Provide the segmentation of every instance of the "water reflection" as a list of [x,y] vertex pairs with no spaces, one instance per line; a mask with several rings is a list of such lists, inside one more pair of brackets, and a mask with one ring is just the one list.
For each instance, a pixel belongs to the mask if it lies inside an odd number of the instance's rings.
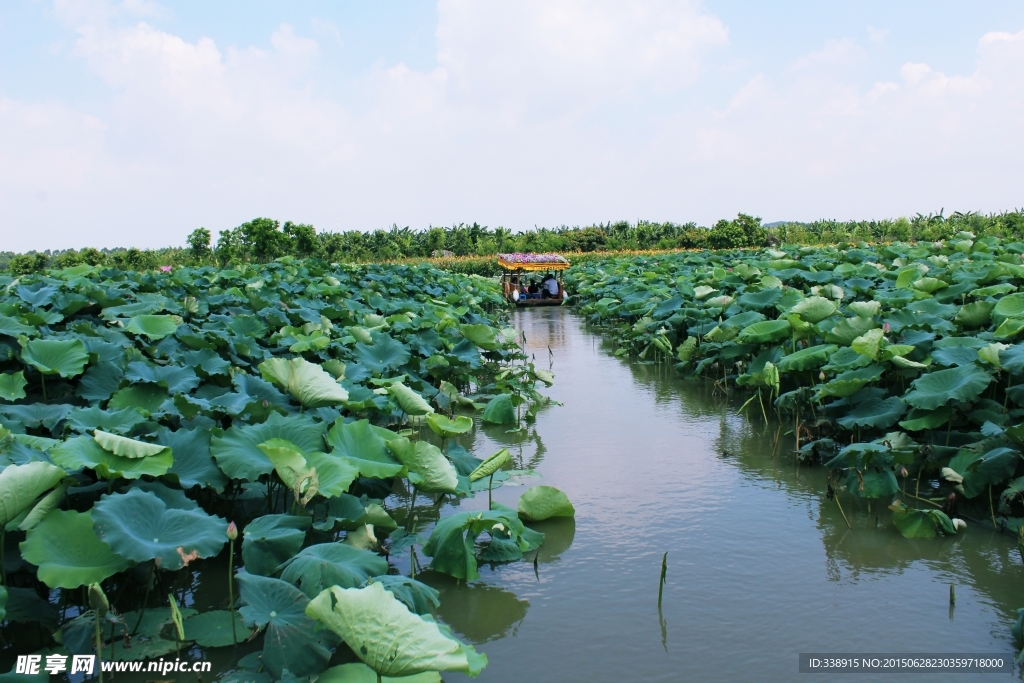
[[536,522],[529,525],[532,529],[545,534],[544,540],[540,548],[537,552],[537,559],[539,563],[550,563],[559,560],[562,553],[571,547],[576,531],[576,522],[574,518],[553,518],[540,522]]
[[452,629],[453,633],[468,640],[476,645],[515,634],[527,613],[529,602],[516,596],[513,592],[498,586],[478,582],[468,584],[439,573],[428,571],[416,577],[439,591],[441,603],[437,616]]

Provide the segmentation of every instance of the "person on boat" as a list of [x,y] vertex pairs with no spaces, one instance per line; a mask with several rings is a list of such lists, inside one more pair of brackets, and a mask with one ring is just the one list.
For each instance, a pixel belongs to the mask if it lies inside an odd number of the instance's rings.
[[549,272],[545,277],[543,281],[543,287],[542,298],[557,298],[559,293],[559,286],[558,281],[554,278],[553,274]]
[[528,289],[528,298],[533,299],[539,299],[541,295],[541,289],[536,279],[531,279]]

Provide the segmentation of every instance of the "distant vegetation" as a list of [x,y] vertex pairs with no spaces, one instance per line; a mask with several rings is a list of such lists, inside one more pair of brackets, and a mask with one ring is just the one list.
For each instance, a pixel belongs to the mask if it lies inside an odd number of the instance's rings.
[[[314,257],[333,262],[378,262],[435,257],[483,257],[509,251],[572,252],[758,247],[785,244],[828,244],[846,241],[932,241],[948,238],[960,231],[969,231],[981,236],[1024,238],[1024,209],[1000,214],[955,213],[947,217],[941,213],[889,220],[844,222],[821,220],[810,223],[778,222],[763,226],[760,218],[742,214],[731,220],[722,219],[709,228],[692,223],[620,222],[578,227],[538,228],[521,232],[472,224],[414,230],[407,227],[373,231],[317,232],[312,225],[257,218],[232,229],[220,231],[215,241],[210,231],[199,227],[188,236],[186,246],[151,250],[129,249],[71,249],[17,254],[0,251],[0,269],[18,275],[87,263],[140,271],[164,265],[233,265],[268,262],[281,256]],[[479,268],[476,260],[451,260],[471,270]]]

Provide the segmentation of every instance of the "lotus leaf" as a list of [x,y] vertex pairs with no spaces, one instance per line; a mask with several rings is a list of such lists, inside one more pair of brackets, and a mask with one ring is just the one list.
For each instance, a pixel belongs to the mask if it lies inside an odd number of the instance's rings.
[[1002,323],[1008,318],[1017,318],[1024,317],[1024,293],[1015,293],[1007,295],[998,300],[992,310],[991,315],[994,322],[998,325]]
[[280,566],[296,554],[302,546],[305,539],[306,532],[312,524],[309,517],[278,514],[259,517],[248,524],[243,531],[242,555],[246,569],[250,574],[269,575],[277,571]]
[[[248,630],[241,616],[228,610],[214,610],[195,615],[184,619],[183,624],[185,635],[185,640],[192,641],[203,647],[225,647],[233,644],[235,637],[244,637]],[[234,632],[232,628],[232,618],[235,622]]]
[[317,679],[318,683],[376,683],[380,680],[386,683],[443,683],[439,673],[432,671],[425,672],[408,676],[396,677],[384,676],[378,679],[376,672],[362,662],[339,665],[332,667],[321,673]]
[[776,365],[781,372],[805,371],[815,369],[827,363],[831,355],[839,348],[834,345],[817,345],[797,351],[780,359]]
[[921,376],[912,383],[913,388],[903,399],[914,408],[933,409],[944,406],[952,401],[961,402],[969,402],[976,399],[992,380],[992,377],[973,364],[932,372]]
[[173,432],[165,428],[159,431],[156,438],[157,443],[169,447],[173,453],[173,463],[167,473],[167,477],[175,479],[185,489],[195,486],[208,487],[221,492],[228,481],[211,456],[209,431],[201,429],[180,429]]
[[274,438],[278,438],[291,442],[301,450],[306,452],[319,450],[322,446],[322,436],[326,425],[306,416],[295,416],[286,418],[274,412],[263,424],[251,425],[234,425],[221,436],[214,436],[211,441],[211,453],[221,470],[230,478],[256,481],[261,475],[268,474],[274,469],[272,463],[259,448],[259,444]]
[[387,388],[388,393],[402,409],[406,413],[413,416],[424,415],[434,412],[433,409],[422,396],[400,382],[391,385]]
[[117,456],[133,459],[159,455],[167,452],[173,454],[170,449],[164,446],[139,441],[96,429],[94,433],[94,440],[103,449]]
[[343,588],[353,588],[361,586],[371,577],[383,575],[388,572],[388,562],[382,557],[372,552],[340,543],[325,543],[307,547],[283,564],[281,578],[298,587],[303,593],[312,598],[331,586],[339,586]]
[[568,498],[563,492],[553,487],[541,485],[529,488],[520,497],[518,505],[518,515],[527,522],[538,522],[554,517],[575,517],[575,510]]
[[273,358],[258,365],[261,375],[289,393],[306,408],[314,408],[339,404],[347,400],[349,396],[347,391],[329,374],[320,367],[301,358],[293,358],[289,360]]
[[891,397],[884,399],[869,399],[859,404],[844,416],[837,419],[838,423],[848,429],[859,427],[872,427],[882,429],[887,428],[896,423],[906,410],[906,406],[900,397]]
[[[432,614],[440,605],[439,592],[431,587],[407,576],[391,574],[384,574],[369,579],[367,583],[373,582],[382,584],[386,590],[390,592],[413,612],[422,615]],[[391,552],[396,552],[393,544]]]
[[59,375],[65,378],[74,377],[82,373],[89,360],[89,356],[81,340],[75,339],[40,339],[27,342],[22,352],[22,360],[26,363],[31,365],[44,375]]
[[326,438],[332,449],[332,453],[356,467],[361,476],[385,478],[397,476],[404,470],[404,466],[392,456],[385,442],[398,437],[393,432],[373,426],[366,419],[346,424],[338,419],[331,428]]
[[802,320],[810,323],[815,324],[835,314],[837,310],[835,304],[828,299],[818,296],[813,296],[803,299],[791,308],[789,312],[799,315]]
[[73,588],[101,581],[132,566],[132,562],[117,554],[97,537],[90,514],[56,509],[48,513],[38,525],[27,533],[26,540],[19,545],[23,558],[38,567],[37,574],[40,580],[52,588]]
[[470,481],[476,481],[492,475],[503,467],[507,463],[511,461],[511,454],[507,449],[503,448],[482,462],[468,474]]
[[0,472],[0,525],[5,526],[33,504],[37,498],[58,484],[65,476],[65,472],[61,468],[46,462],[32,462],[22,465],[9,465]]
[[199,378],[191,368],[178,366],[154,366],[141,362],[136,361],[129,364],[125,371],[124,377],[132,382],[155,384],[164,388],[170,393],[188,393],[195,389],[200,383]]
[[74,431],[83,432],[98,429],[105,431],[117,431],[122,432],[129,431],[137,425],[146,421],[145,417],[137,411],[129,408],[113,411],[107,411],[94,406],[89,408],[75,408],[67,415],[68,424]]
[[763,344],[778,341],[789,337],[792,329],[791,325],[786,319],[779,320],[770,320],[761,322],[745,327],[740,333],[738,339],[739,343],[746,343]]
[[828,343],[832,343],[843,346],[851,346],[854,340],[871,330],[880,327],[872,318],[855,317],[853,318],[845,318],[826,332],[824,340]]
[[107,405],[108,410],[134,409],[144,415],[150,415],[159,411],[168,398],[166,391],[157,385],[149,384],[142,384],[125,387],[117,391],[110,398]]
[[125,326],[126,331],[155,340],[164,338],[175,333],[179,323],[174,316],[166,315],[138,315],[131,318]]
[[366,588],[345,588],[333,587],[326,590],[309,603],[306,614],[318,620],[341,637],[363,662],[378,674],[392,676],[409,676],[432,671],[451,671],[476,676],[487,663],[486,657],[451,637],[449,633],[429,617],[414,614],[379,583],[370,583]]
[[0,374],[0,399],[10,401],[14,401],[27,397],[24,389],[27,384],[22,371],[11,373]]
[[901,502],[897,502],[889,506],[893,513],[893,523],[905,538],[934,538],[940,533],[947,535],[955,535],[956,530],[952,522],[947,515],[940,510],[916,510],[909,508]]
[[471,418],[464,416],[457,416],[454,420],[439,414],[434,413],[427,415],[426,420],[427,424],[434,433],[443,438],[447,438],[456,435],[466,433],[471,430],[473,426],[473,422]]
[[436,446],[424,441],[413,442],[403,436],[387,442],[387,447],[406,468],[410,482],[421,491],[431,493],[455,493],[458,485],[457,473],[454,467]]
[[933,361],[939,365],[944,366],[958,366],[969,365],[975,362],[978,358],[978,350],[964,346],[948,346],[934,349],[931,355]]
[[851,347],[857,352],[873,360],[878,358],[881,343],[883,339],[883,331],[880,329],[872,329],[853,340]]
[[954,320],[959,326],[967,328],[976,328],[987,324],[990,319],[995,303],[987,301],[978,301],[962,306],[958,311]]
[[69,470],[88,468],[92,469],[103,479],[114,479],[118,478],[137,479],[144,475],[159,476],[165,474],[173,464],[173,457],[170,449],[163,448],[158,455],[135,458],[120,457],[105,450],[91,437],[83,435],[62,442],[51,449],[50,456],[54,463]]
[[372,333],[373,345],[360,342],[355,345],[355,357],[358,362],[373,372],[380,374],[390,369],[398,368],[409,362],[411,354],[408,348],[387,334],[386,333]]
[[497,336],[497,330],[487,325],[481,324],[473,325],[460,325],[459,329],[463,336],[471,341],[477,346],[485,350],[496,350],[501,346]]
[[782,292],[781,288],[770,288],[755,292],[748,292],[738,297],[737,303],[746,309],[759,310],[775,306],[782,300]]
[[518,424],[518,419],[511,395],[507,394],[499,394],[490,400],[485,408],[481,418],[485,422],[495,424]]
[[93,508],[92,515],[97,535],[118,554],[136,562],[156,560],[161,568],[169,570],[179,569],[195,559],[210,557],[218,554],[226,542],[227,523],[221,518],[208,515],[200,509],[169,508],[166,503],[153,493],[134,488],[125,493],[103,495]]
[[275,677],[280,677],[285,668],[297,676],[306,676],[318,673],[326,668],[332,652],[323,641],[323,634],[315,631],[316,622],[305,613],[310,601],[303,593],[286,581],[240,572],[237,577],[244,605],[239,610],[247,626],[265,629],[262,663]]
[[274,469],[283,483],[293,492],[296,500],[304,506],[316,493],[319,487],[319,483],[316,470],[309,465],[304,454],[292,443],[282,439],[274,438],[257,445],[274,465]]
[[873,300],[874,301],[858,301],[852,302],[845,307],[848,311],[859,317],[870,318],[879,313],[881,306],[881,302]]

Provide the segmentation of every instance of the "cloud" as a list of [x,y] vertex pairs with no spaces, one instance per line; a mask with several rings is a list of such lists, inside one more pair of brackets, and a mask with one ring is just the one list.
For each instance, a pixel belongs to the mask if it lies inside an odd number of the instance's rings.
[[[318,38],[335,39],[329,30],[313,25],[313,36],[283,22],[258,46],[229,46],[207,37],[188,40],[160,28],[160,17],[140,19],[119,5],[81,0],[56,0],[57,14],[77,36],[70,54],[95,74],[99,105],[87,106],[61,100],[0,99],[0,191],[0,221],[29,229],[5,230],[5,248],[182,244],[187,233],[201,225],[218,231],[260,214],[312,223],[323,229],[386,227],[393,222],[416,227],[470,220],[510,227],[642,218],[704,222],[746,210],[769,218],[876,217],[948,207],[992,210],[1013,207],[1024,178],[1016,160],[1024,149],[1024,33],[989,33],[979,39],[976,63],[970,74],[946,74],[918,61],[878,69],[856,39],[826,40],[782,69],[728,67],[736,63],[726,26],[696,2],[475,2],[443,0],[438,5],[436,64],[420,70],[403,63],[384,64],[348,81],[328,81]],[[731,73],[753,71],[743,83],[723,93],[716,64]]]

